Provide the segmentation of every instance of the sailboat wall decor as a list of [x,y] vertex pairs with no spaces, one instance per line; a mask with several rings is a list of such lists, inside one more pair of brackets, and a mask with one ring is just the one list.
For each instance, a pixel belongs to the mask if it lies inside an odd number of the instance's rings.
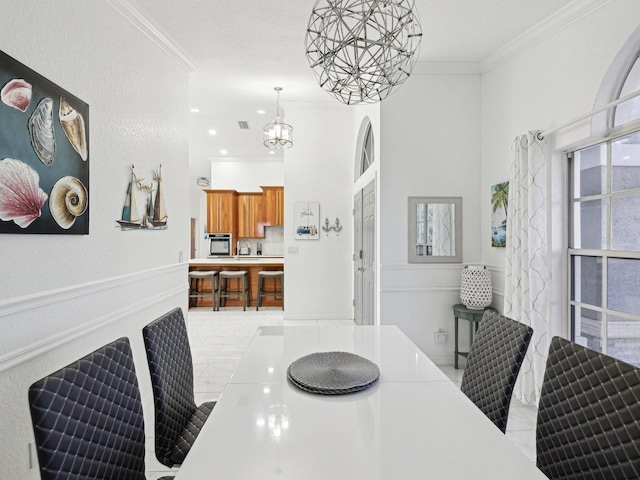
[[134,170],[134,166],[132,164],[130,168],[131,169],[130,180],[127,189],[124,204],[122,211],[121,219],[116,221],[121,227],[132,228],[139,228],[141,225],[141,219],[138,213],[135,200],[135,192],[134,185],[136,184],[137,180]]
[[155,200],[152,206],[153,215],[151,219],[151,224],[155,227],[162,227],[166,226],[168,217],[165,206],[164,200],[163,198],[161,185],[162,181],[161,170],[162,165],[160,165],[160,169],[158,171],[154,171],[154,179],[157,183],[157,188],[156,193]]
[[[127,189],[121,217],[117,222],[123,230],[138,229],[147,229],[158,230],[167,228],[167,216],[163,198],[162,199],[161,184],[162,180],[161,173],[161,165],[159,171],[154,171],[153,176],[157,184],[155,202],[153,198],[153,184],[142,184],[143,178],[138,178],[134,171],[134,165],[131,165],[131,171],[130,180]],[[145,212],[142,217],[138,212],[135,196],[136,188],[144,191],[148,194]]]

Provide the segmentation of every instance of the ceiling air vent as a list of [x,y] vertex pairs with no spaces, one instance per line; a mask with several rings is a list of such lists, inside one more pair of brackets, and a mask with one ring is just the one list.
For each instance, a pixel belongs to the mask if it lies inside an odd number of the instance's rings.
[[249,129],[249,125],[247,121],[238,121],[238,126],[239,124],[240,129]]

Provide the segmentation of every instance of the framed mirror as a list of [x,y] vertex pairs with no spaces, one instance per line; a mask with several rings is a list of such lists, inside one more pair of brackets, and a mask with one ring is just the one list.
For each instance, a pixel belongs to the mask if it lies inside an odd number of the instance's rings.
[[408,263],[460,263],[462,259],[462,197],[409,197],[408,202]]

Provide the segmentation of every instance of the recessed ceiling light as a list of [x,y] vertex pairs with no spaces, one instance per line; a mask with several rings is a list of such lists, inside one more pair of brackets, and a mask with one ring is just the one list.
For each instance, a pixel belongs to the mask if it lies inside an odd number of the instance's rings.
[[192,108],[189,110],[193,113],[198,113],[201,111],[197,108]]
[[271,155],[274,155],[276,153],[273,151],[269,151],[270,156]]
[[211,135],[216,135],[217,133],[215,129],[209,129],[208,132]]
[[266,113],[266,111],[261,109],[257,110],[257,113],[261,115],[267,114]]
[[227,150],[223,150],[225,149],[221,150],[220,149],[220,154],[225,155],[228,153]]

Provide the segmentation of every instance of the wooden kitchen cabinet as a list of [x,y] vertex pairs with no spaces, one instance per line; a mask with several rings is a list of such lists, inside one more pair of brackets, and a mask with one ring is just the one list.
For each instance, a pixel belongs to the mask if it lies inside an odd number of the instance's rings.
[[284,226],[284,187],[280,186],[264,186],[262,187],[264,199],[264,223],[268,226]]
[[237,205],[237,192],[234,190],[205,190],[207,197],[207,231],[210,233],[232,233],[234,241],[237,237]]
[[237,193],[238,205],[238,215],[237,228],[238,238],[264,238],[264,220],[263,197],[262,193],[253,193]]

